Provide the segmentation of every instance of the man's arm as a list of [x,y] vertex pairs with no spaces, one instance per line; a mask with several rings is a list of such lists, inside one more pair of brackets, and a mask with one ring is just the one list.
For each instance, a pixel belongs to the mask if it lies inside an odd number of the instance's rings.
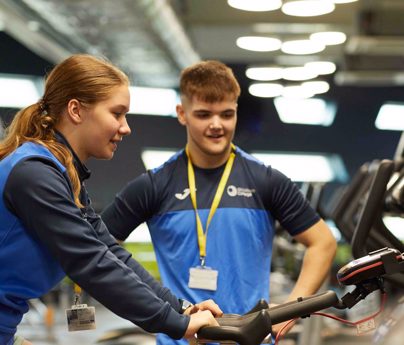
[[306,250],[299,276],[294,288],[288,298],[288,301],[294,300],[298,297],[310,296],[318,290],[327,277],[336,252],[337,245],[334,237],[326,224],[323,220],[320,220],[307,230],[299,234],[294,237],[298,242],[303,244],[306,248]]
[[[293,237],[299,242],[303,244],[306,248],[304,257],[300,273],[296,283],[286,302],[295,300],[299,297],[305,297],[316,293],[328,276],[331,265],[335,256],[337,245],[334,237],[326,224],[323,220],[320,220],[307,230]],[[272,329],[273,333],[277,334],[287,322],[275,325]],[[284,334],[292,328],[294,323],[290,323],[283,331]]]
[[107,227],[109,232],[121,243],[125,240],[136,227],[150,218],[154,212],[154,206],[155,200],[151,178],[147,173],[146,173],[139,176],[127,184],[116,196],[113,202],[105,208],[101,214],[102,219]]

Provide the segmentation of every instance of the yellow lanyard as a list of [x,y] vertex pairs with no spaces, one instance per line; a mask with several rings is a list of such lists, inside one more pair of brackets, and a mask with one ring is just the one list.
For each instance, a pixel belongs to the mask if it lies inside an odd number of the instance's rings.
[[78,284],[74,283],[74,288],[75,296],[74,305],[77,305],[81,303],[81,296],[82,290],[80,286]]
[[197,208],[195,175],[191,159],[189,152],[188,145],[187,145],[185,150],[188,158],[188,180],[191,200],[195,211],[197,229],[197,233],[200,256],[201,264],[203,267],[205,263],[206,251],[206,243],[207,239],[208,228],[215,212],[219,204],[223,194],[224,189],[228,180],[233,164],[235,157],[235,147],[232,143],[232,151],[227,162],[211,206],[207,221],[206,227],[206,231],[204,233],[202,223],[199,216]]

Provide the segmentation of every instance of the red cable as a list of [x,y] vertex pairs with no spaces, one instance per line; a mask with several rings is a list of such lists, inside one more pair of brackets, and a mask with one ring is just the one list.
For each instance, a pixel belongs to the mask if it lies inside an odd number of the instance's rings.
[[[386,303],[387,295],[386,293],[382,293],[382,297],[380,309],[375,313],[372,315],[360,320],[354,322],[343,319],[333,315],[319,312],[316,312],[310,315],[317,315],[327,317],[341,322],[347,324],[351,326],[355,326],[361,323],[369,320],[372,319],[381,313],[384,309],[385,303]],[[288,321],[280,330],[277,334],[276,336],[274,345],[277,345],[279,340],[281,339],[282,333],[284,330],[288,325],[296,320],[296,318]]]
[[274,345],[277,345],[279,340],[281,339],[282,334],[284,330],[288,325],[298,319],[296,318],[289,320],[280,330],[277,334],[276,336]]

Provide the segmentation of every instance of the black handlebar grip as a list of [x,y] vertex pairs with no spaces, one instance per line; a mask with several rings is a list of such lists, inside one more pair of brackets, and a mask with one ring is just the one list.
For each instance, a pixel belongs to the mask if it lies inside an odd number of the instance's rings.
[[295,318],[305,316],[317,311],[330,307],[338,305],[340,301],[334,291],[327,291],[327,292],[300,299],[276,306],[268,309],[264,309],[257,312],[243,315],[231,314],[226,314],[221,317],[216,319],[221,327],[205,327],[199,330],[198,334],[198,338],[209,340],[212,342],[223,341],[234,341],[241,345],[259,345],[271,331],[272,325],[286,321]]
[[268,309],[269,307],[268,302],[266,300],[262,299],[260,299],[254,307],[245,314],[251,314],[259,311],[264,309]]
[[267,310],[267,312],[270,316],[271,321],[272,325],[286,321],[295,318],[303,317],[326,308],[338,305],[339,303],[339,299],[334,291],[328,291],[323,293],[322,293],[287,303],[276,306]]
[[[271,322],[269,314],[264,310],[252,314],[248,314],[248,317],[244,319],[244,322],[240,322],[239,325],[235,325],[231,326],[227,325],[223,325],[220,327],[205,327],[199,330],[198,334],[198,338],[211,341],[209,342],[228,341],[232,341],[242,345],[259,345],[271,331]],[[223,321],[233,319],[243,319],[243,316],[232,315],[232,316],[218,318],[217,321]]]

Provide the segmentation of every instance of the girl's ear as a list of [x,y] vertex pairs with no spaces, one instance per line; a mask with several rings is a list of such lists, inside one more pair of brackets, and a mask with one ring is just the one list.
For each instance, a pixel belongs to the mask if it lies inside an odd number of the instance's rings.
[[67,114],[69,118],[73,123],[78,124],[82,122],[83,120],[82,115],[81,117],[80,111],[82,108],[80,102],[76,99],[72,99],[68,102],[67,109]]

